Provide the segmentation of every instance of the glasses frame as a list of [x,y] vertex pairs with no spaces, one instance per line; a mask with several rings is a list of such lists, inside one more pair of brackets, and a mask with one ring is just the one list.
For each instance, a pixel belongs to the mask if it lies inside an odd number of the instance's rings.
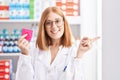
[[60,23],[60,25],[58,25],[56,21],[58,20],[53,21],[51,20],[47,20],[51,23],[49,24],[48,25],[46,20],[45,22],[45,26],[47,27],[51,27],[55,24],[57,27],[61,27],[64,23],[63,19],[59,19]]

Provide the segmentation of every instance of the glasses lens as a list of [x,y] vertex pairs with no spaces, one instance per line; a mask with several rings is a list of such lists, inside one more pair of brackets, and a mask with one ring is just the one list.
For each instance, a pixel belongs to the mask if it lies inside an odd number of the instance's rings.
[[55,23],[57,26],[61,26],[62,24],[62,20],[58,19],[60,20],[56,20]]
[[54,22],[57,27],[58,25],[58,27],[63,25],[63,20],[61,19],[56,19],[55,21],[51,21],[49,20],[45,22],[45,26],[53,26]]

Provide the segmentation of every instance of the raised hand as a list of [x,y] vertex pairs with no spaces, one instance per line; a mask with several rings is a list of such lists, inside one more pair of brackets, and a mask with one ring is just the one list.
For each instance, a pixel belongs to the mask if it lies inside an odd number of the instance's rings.
[[82,57],[84,53],[88,51],[90,49],[91,49],[93,42],[97,41],[100,37],[96,37],[91,39],[87,37],[84,37],[81,41],[77,52],[77,56],[75,57],[79,58]]
[[29,49],[30,51],[29,46],[29,42],[24,38],[28,35],[26,34],[22,36],[21,36],[18,41],[17,43],[19,48],[21,49],[21,53],[25,55],[29,55]]

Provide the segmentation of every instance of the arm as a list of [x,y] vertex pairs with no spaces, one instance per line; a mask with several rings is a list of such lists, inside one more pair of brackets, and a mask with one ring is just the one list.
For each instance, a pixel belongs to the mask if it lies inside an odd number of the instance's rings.
[[96,37],[92,39],[88,38],[89,37],[84,37],[80,42],[77,52],[76,58],[83,58],[81,57],[85,54],[84,53],[91,49],[93,42],[94,42],[100,38],[101,37]]
[[74,69],[74,79],[72,80],[85,80],[84,71],[83,64],[83,60],[78,58],[76,58],[76,60],[75,58],[73,62],[75,63],[73,63]]
[[80,41],[79,43],[79,41],[75,41],[75,42],[71,48],[70,49],[68,53],[69,53],[68,58],[66,61],[67,63],[67,67],[65,71],[66,75],[66,76],[65,80],[84,80],[84,75],[82,74],[84,74],[83,70],[84,72],[83,66],[83,62],[82,58],[76,58],[77,49],[78,49]]
[[22,35],[18,41],[18,43],[17,43],[19,47],[21,50],[21,55],[19,57],[17,68],[16,75],[16,79],[14,80],[36,80],[34,79],[34,75],[33,64],[32,66],[33,62],[33,57],[32,59],[33,55],[29,55],[32,54],[34,50],[30,49],[30,45],[29,42],[24,38],[28,35],[23,35],[23,37]]
[[66,73],[66,77],[65,80],[85,80],[84,77],[84,73],[83,64],[83,60],[78,58],[72,58],[68,65],[67,66],[66,72],[64,73]]
[[84,73],[83,62],[82,58],[85,53],[89,50],[91,49],[92,45],[92,43],[99,39],[101,37],[96,37],[92,39],[88,38],[89,37],[84,37],[80,42],[76,51],[77,51],[77,53],[75,57],[73,62],[74,72],[74,80],[84,80],[85,76],[84,78]]
[[15,80],[34,80],[33,77],[34,77],[34,73],[31,61],[31,57],[29,56],[28,56],[21,54],[19,58],[17,67],[16,78]]
[[91,39],[90,39],[86,37],[84,38],[79,42],[79,41],[74,42],[77,44],[74,44],[74,45],[71,51],[72,53],[72,58],[69,64],[67,65],[71,68],[67,69],[73,74],[73,79],[71,80],[85,80],[84,77],[85,79],[84,74],[84,70],[83,65],[84,67],[82,56],[83,58],[84,53],[88,51],[92,46],[92,43],[98,39],[100,38],[98,37]]

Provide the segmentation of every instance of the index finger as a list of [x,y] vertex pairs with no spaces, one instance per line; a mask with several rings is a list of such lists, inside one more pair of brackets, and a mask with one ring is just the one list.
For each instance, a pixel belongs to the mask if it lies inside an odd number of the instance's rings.
[[100,37],[96,37],[92,39],[91,38],[91,42],[95,42],[96,40],[100,39]]
[[23,38],[22,39],[26,37],[28,35],[26,34],[23,35],[19,38]]

